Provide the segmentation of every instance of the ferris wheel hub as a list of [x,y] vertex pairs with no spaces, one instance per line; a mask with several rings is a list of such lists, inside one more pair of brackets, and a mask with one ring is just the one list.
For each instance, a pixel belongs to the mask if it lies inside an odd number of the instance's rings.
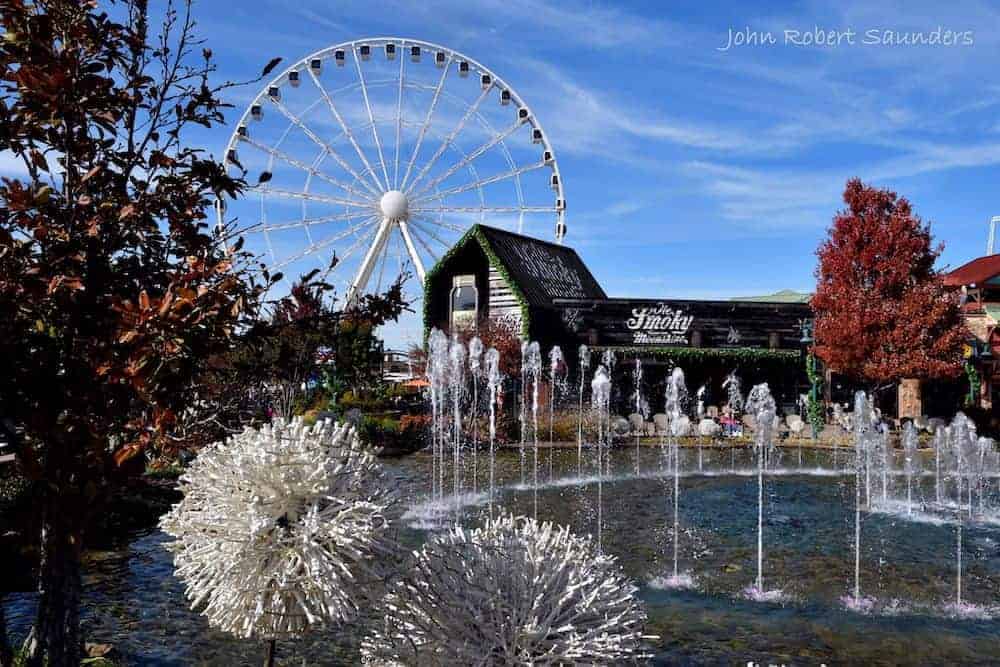
[[381,197],[379,206],[382,214],[385,219],[394,220],[402,220],[406,219],[408,211],[408,203],[406,195],[398,190],[389,190]]

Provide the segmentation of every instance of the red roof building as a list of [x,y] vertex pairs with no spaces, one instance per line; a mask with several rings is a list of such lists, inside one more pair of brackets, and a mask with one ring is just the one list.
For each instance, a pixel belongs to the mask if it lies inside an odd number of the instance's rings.
[[977,258],[945,274],[944,279],[946,285],[962,292],[962,310],[966,325],[975,338],[974,345],[970,346],[970,354],[982,379],[980,391],[980,406],[990,410],[994,404],[1000,405],[1000,348],[1000,331],[996,328],[1000,317],[1000,253]]

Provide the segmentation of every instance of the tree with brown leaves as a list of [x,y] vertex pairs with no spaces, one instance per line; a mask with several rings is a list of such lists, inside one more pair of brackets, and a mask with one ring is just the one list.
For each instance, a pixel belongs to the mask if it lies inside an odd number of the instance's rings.
[[262,289],[250,278],[250,258],[207,220],[214,200],[239,195],[243,185],[210,156],[184,143],[191,127],[209,128],[223,121],[222,87],[212,87],[213,55],[195,37],[189,2],[167,3],[162,29],[149,36],[146,0],[119,2],[122,24],[83,0],[6,0],[0,4],[2,89],[0,108],[0,149],[23,161],[24,177],[2,179],[0,198],[0,417],[12,420],[23,434],[16,452],[24,470],[38,481],[41,531],[38,613],[25,647],[28,665],[79,665],[80,556],[89,515],[100,508],[119,466],[168,437],[180,413],[191,408],[194,380],[231,349],[232,336],[254,312]]

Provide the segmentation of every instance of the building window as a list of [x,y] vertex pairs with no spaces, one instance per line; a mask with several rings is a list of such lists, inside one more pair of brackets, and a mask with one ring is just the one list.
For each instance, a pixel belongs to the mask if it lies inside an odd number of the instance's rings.
[[453,284],[450,299],[450,326],[453,331],[466,330],[472,330],[476,328],[478,309],[478,291],[476,287],[474,275],[459,275],[453,277]]

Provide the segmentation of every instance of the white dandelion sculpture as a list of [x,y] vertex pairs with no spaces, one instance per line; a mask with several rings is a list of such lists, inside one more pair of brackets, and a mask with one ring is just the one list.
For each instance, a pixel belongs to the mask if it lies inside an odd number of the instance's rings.
[[269,640],[272,654],[274,639],[299,636],[313,626],[350,620],[357,612],[357,600],[364,597],[364,579],[374,575],[373,557],[389,551],[386,511],[391,499],[381,480],[382,472],[372,453],[363,449],[352,427],[324,422],[309,427],[298,418],[288,421],[279,418],[259,431],[248,429],[224,443],[216,443],[202,451],[181,479],[182,500],[161,521],[161,528],[177,540],[171,544],[177,576],[183,581],[193,608],[202,607],[210,625],[239,637]]
[[646,617],[633,585],[622,573],[613,556],[598,554],[590,539],[574,535],[566,528],[504,513],[476,530],[459,527],[435,536],[417,552],[408,572],[393,586],[381,605],[382,619],[362,644],[363,657],[368,664],[437,665],[533,665],[617,663],[644,658],[642,626]]

